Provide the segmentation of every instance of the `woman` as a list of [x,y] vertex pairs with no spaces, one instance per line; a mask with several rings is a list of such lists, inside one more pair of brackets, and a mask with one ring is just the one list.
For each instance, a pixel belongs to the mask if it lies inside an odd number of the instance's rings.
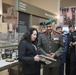
[[37,55],[37,50],[36,46],[37,42],[37,37],[38,33],[36,29],[35,28],[31,28],[26,32],[25,32],[19,44],[18,50],[19,50],[18,58],[21,63],[22,61],[22,73],[25,75],[40,75],[40,62],[39,61],[40,59]]

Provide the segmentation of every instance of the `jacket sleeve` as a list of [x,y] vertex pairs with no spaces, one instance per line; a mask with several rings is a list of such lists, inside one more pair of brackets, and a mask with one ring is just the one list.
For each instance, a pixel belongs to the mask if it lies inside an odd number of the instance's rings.
[[62,55],[61,53],[61,57],[65,57],[66,53],[67,53],[68,45],[68,38],[64,37],[62,38],[65,40],[64,45],[64,49]]
[[61,35],[59,38],[59,47],[57,51],[55,52],[58,57],[62,54],[64,48],[63,39]]
[[72,47],[73,47],[72,43],[73,45],[73,34],[71,32],[69,40],[69,46]]
[[69,39],[65,38],[64,47],[64,52],[66,52],[68,47],[68,40]]
[[39,54],[44,54],[45,56],[46,52],[43,50],[42,45],[42,35],[39,36],[39,37],[37,46]]
[[27,48],[26,46],[27,46],[25,41],[21,41],[19,44],[18,49],[18,59],[21,63],[22,62],[30,64],[33,64],[34,62],[34,57],[32,57],[26,56],[26,52]]

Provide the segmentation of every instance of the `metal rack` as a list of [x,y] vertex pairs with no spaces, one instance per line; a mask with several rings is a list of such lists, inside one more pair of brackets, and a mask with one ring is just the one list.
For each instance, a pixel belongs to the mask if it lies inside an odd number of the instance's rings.
[[[23,34],[22,33],[18,34],[15,34],[14,38],[13,39],[10,35],[10,38],[8,38],[8,34],[6,33],[0,33],[0,50],[4,50],[7,49],[12,51],[13,49],[15,52],[15,49],[18,53],[18,43],[21,38]],[[20,75],[20,64],[17,59],[12,62],[8,62],[4,61],[7,59],[0,59],[0,64],[1,68],[0,66],[0,72],[7,69],[9,73],[9,75]],[[1,65],[2,63],[3,65],[3,66]],[[4,63],[5,64],[3,64],[3,63]]]

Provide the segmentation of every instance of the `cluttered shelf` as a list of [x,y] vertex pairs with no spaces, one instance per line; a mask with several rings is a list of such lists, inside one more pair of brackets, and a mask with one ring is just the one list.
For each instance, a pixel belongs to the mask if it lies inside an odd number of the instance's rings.
[[[0,72],[5,71],[3,70],[8,70],[9,75],[15,75],[19,75],[19,63],[17,59],[18,57],[18,43],[11,43],[9,44],[9,43],[4,45],[0,45]],[[17,72],[14,72],[15,71]],[[13,72],[13,73],[12,74],[12,72]],[[15,74],[15,73],[16,73],[17,74]]]
[[8,70],[8,75],[19,75],[19,68],[20,62],[19,64],[18,60],[16,60],[12,62],[6,62],[6,60],[0,60],[0,72],[5,71],[3,70]]
[[13,47],[17,47],[18,45],[18,43],[9,43],[11,44],[0,45],[0,49],[3,48]]
[[12,62],[6,62],[6,60],[0,60],[0,71],[7,69],[11,67],[19,64],[18,60],[16,60]]

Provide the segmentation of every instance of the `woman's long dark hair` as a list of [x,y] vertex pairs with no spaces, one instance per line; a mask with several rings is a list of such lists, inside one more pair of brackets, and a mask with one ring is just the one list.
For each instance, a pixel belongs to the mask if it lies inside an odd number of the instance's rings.
[[[38,41],[38,32],[37,29],[33,28],[29,28],[23,35],[21,39],[21,42],[23,40],[27,40],[27,41],[36,45]],[[31,39],[31,35],[32,35],[34,30],[36,30],[37,32],[37,36],[36,40],[32,42]]]

